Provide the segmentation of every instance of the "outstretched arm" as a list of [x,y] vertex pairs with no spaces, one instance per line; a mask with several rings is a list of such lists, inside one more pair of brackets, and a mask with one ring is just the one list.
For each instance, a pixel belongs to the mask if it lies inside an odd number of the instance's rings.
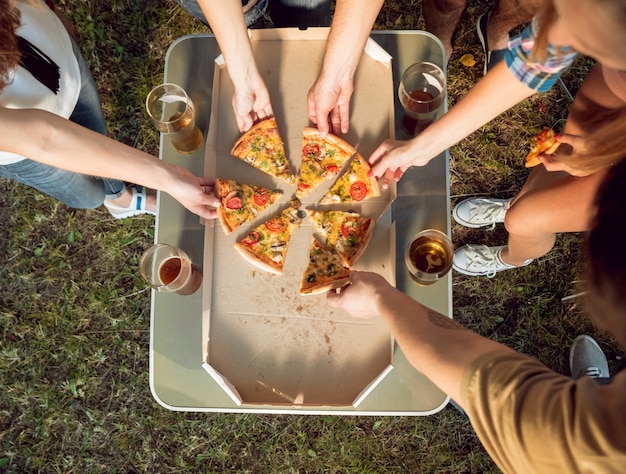
[[502,113],[536,92],[522,83],[509,71],[503,60],[482,79],[446,114],[414,138],[408,141],[385,140],[374,152],[368,160],[373,165],[372,172],[375,177],[384,177],[382,185],[385,189],[392,180],[399,181],[405,171],[411,166],[424,166],[433,158],[438,155]]
[[342,308],[355,317],[362,318],[374,317],[380,315],[385,321],[409,362],[443,391],[452,397],[457,403],[462,404],[461,393],[461,385],[463,374],[466,368],[481,356],[496,349],[514,352],[500,344],[485,338],[465,328],[457,322],[426,307],[389,285],[382,276],[374,273],[362,272],[352,272],[350,285],[340,293],[329,292],[327,298],[330,306]]
[[59,168],[83,174],[124,180],[166,192],[176,199],[186,208],[200,216],[209,219],[216,217],[215,207],[219,206],[219,200],[204,190],[212,191],[212,183],[205,179],[195,176],[180,166],[169,164],[146,153],[80,126],[68,120],[48,112],[36,109],[14,109],[0,108],[0,150],[14,153]]
[[349,128],[350,99],[353,92],[353,79],[367,40],[375,20],[384,0],[370,0],[366,1],[350,0],[338,0],[336,6],[322,67],[319,75],[309,92],[307,99],[309,120],[316,125],[321,133],[325,134],[330,131],[336,134],[348,132]]
[[269,93],[256,65],[247,31],[241,3],[239,0],[197,0],[217,40],[225,60],[229,74],[234,85],[233,107],[238,126],[241,132],[248,130],[256,120],[265,118],[273,114]]

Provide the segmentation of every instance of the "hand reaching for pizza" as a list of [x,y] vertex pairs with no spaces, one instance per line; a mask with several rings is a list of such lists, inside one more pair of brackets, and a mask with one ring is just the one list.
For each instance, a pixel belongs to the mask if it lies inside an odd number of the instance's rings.
[[220,207],[220,200],[213,195],[213,183],[204,178],[198,177],[182,167],[175,165],[168,165],[168,167],[171,178],[164,190],[190,211],[203,218],[208,219],[213,219],[217,217],[216,208]]
[[311,122],[316,125],[320,133],[323,137],[330,132],[336,135],[348,133],[349,129],[350,99],[354,89],[353,80],[349,78],[342,81],[333,76],[320,74],[308,93],[307,97],[308,115]]
[[372,166],[372,175],[378,178],[382,177],[381,188],[386,191],[391,181],[398,182],[402,177],[405,171],[412,166],[423,166],[431,160],[423,157],[415,150],[414,141],[403,141],[387,139],[372,153],[368,161]]
[[332,291],[327,294],[327,302],[329,306],[343,309],[353,317],[366,319],[380,315],[377,304],[379,294],[387,289],[392,288],[386,280],[379,274],[368,272],[353,271],[350,275],[351,284],[345,287],[338,294]]
[[256,121],[262,120],[273,115],[269,92],[264,82],[258,73],[254,71],[245,76],[245,80],[236,83],[232,103],[238,127],[241,132],[249,130]]

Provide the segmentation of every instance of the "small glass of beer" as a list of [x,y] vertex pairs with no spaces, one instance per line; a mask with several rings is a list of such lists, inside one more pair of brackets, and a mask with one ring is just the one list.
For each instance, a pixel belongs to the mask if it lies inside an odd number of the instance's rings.
[[405,254],[405,263],[413,280],[420,285],[429,285],[435,283],[446,275],[451,269],[454,254],[452,242],[446,234],[438,230],[432,229],[427,229],[416,234],[407,247]]
[[191,295],[201,286],[202,280],[202,274],[198,268],[193,264],[188,256],[182,249],[166,244],[159,243],[152,246],[142,255],[139,261],[139,271],[142,278],[148,285],[160,292],[175,292],[182,295]]
[[431,62],[420,62],[412,65],[403,72],[398,91],[399,100],[404,110],[402,122],[404,131],[411,136],[417,135],[435,120],[436,116],[444,102],[446,94],[446,77],[441,68]]
[[183,88],[175,84],[166,83],[157,86],[149,93],[146,99],[146,108],[151,121],[159,131],[169,136],[172,144],[178,153],[185,154],[190,154],[197,150],[202,145],[203,135],[199,128],[195,125],[194,105]]

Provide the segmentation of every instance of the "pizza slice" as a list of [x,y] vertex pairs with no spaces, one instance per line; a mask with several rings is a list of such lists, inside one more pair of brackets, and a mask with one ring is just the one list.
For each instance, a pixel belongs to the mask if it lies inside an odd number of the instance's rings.
[[316,128],[309,127],[305,127],[303,131],[302,148],[302,158],[297,185],[296,196],[300,198],[306,194],[327,178],[337,175],[345,164],[356,152],[353,147],[344,140],[334,135],[330,134],[323,138],[320,137],[319,132]]
[[543,154],[553,154],[559,146],[561,144],[556,140],[554,131],[548,127],[544,127],[534,138],[530,151],[527,156],[525,162],[525,167],[533,167],[541,163],[537,156]]
[[298,199],[291,200],[290,206],[255,228],[234,245],[236,249],[249,263],[261,269],[276,274],[282,274],[288,247],[292,233],[301,223],[303,215],[299,209],[300,203]]
[[284,144],[279,132],[275,118],[272,117],[256,123],[248,131],[243,133],[233,146],[231,150],[231,154],[241,159],[247,163],[272,176],[286,181],[291,184],[295,178],[285,153]]
[[352,267],[364,253],[372,237],[376,219],[364,217],[354,212],[337,211],[337,210],[324,211],[308,210],[309,217],[312,219],[323,238],[326,245],[337,253],[348,267]]
[[221,205],[217,210],[217,216],[226,234],[229,234],[243,224],[252,220],[258,216],[261,212],[273,204],[283,191],[275,190],[271,190],[264,187],[252,185],[242,184],[234,180],[226,180],[216,179],[214,187],[215,195],[221,200]]
[[349,282],[350,270],[336,253],[323,245],[313,235],[309,253],[309,263],[302,276],[300,291],[300,295],[310,295],[319,294],[345,286]]
[[361,155],[357,153],[352,160],[346,173],[341,177],[337,181],[327,194],[320,200],[319,204],[333,204],[347,202],[358,202],[381,195],[380,188],[376,179],[368,175],[371,168],[369,164]]

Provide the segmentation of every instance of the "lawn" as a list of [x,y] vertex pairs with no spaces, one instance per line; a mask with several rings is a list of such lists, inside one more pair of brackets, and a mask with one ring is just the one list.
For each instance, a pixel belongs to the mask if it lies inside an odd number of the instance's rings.
[[[464,417],[451,406],[430,417],[373,417],[179,413],[166,410],[153,400],[148,383],[150,293],[137,275],[138,256],[153,242],[154,218],[146,217],[116,221],[104,210],[73,210],[29,188],[2,179],[0,198],[0,240],[5,251],[0,257],[0,376],[4,384],[0,401],[0,472],[160,472],[498,472]],[[81,48],[98,84],[111,137],[158,156],[158,135],[146,119],[143,104],[148,90],[163,79],[164,56],[169,44],[182,35],[210,31],[167,0],[56,0],[57,5],[73,20],[79,35]],[[453,275],[454,317],[477,332],[536,357],[557,372],[569,373],[567,358],[570,342],[580,333],[593,333],[580,298],[566,298],[576,293],[580,235],[560,235],[553,251],[530,266],[488,279]],[[450,149],[451,192],[453,204],[468,195],[512,196],[522,185],[528,172],[522,163],[531,135],[545,125],[561,128],[570,102],[562,87],[527,100]],[[469,2],[455,38],[455,51],[449,67],[449,106],[453,106],[482,75],[483,54],[473,25],[490,2],[474,0]],[[388,1],[375,24],[378,29],[419,28],[420,1]],[[471,243],[501,244],[507,240],[504,228],[469,230],[453,224],[452,233],[455,246]],[[583,57],[563,79],[574,94],[591,63]],[[613,365],[618,348],[604,335],[596,335]],[[478,60],[474,67],[463,66],[457,59],[469,52]]]

